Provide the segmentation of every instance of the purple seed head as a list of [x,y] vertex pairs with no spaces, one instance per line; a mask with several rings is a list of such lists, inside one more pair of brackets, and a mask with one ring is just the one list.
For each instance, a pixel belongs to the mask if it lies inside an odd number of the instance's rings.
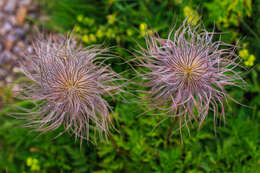
[[121,77],[111,70],[109,66],[103,64],[104,60],[109,57],[108,49],[101,49],[97,46],[83,48],[79,45],[77,45],[75,40],[70,37],[68,38],[60,35],[50,37],[46,39],[41,38],[34,43],[34,54],[30,56],[25,56],[21,64],[24,74],[34,82],[31,86],[24,86],[23,93],[26,99],[32,100],[36,105],[35,112],[29,112],[30,116],[29,126],[34,127],[36,131],[41,131],[45,132],[50,130],[54,130],[63,125],[66,132],[72,132],[77,137],[89,140],[89,132],[97,133],[102,136],[106,135],[111,122],[110,117],[110,108],[108,103],[102,96],[107,95],[113,96],[115,92],[120,90],[120,86],[116,83]]
[[142,75],[146,82],[145,86],[149,88],[148,95],[151,102],[151,107],[162,110],[167,111],[168,116],[178,117],[180,126],[184,123],[187,127],[188,122],[198,121],[202,123],[211,110],[214,114],[214,119],[219,116],[224,118],[225,114],[224,107],[224,102],[228,95],[224,86],[240,86],[242,79],[239,72],[235,72],[235,68],[239,66],[239,58],[235,53],[235,46],[212,40],[215,33],[201,29],[201,25],[193,26],[186,19],[182,25],[178,28],[176,32],[171,32],[166,40],[156,35],[147,35],[146,40],[147,48],[141,48],[141,56],[136,57],[140,60],[140,65],[146,69]]

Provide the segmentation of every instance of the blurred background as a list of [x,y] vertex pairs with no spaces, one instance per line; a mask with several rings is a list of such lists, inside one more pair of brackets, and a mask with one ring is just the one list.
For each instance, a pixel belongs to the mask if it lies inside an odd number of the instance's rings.
[[[254,0],[124,0],[0,0],[0,172],[23,172],[73,172],[77,173],[86,172],[104,173],[117,172],[187,172],[191,173],[204,172],[236,172],[255,173],[260,172],[259,127],[260,119],[260,83],[259,79],[260,71],[260,0]],[[26,79],[22,73],[17,62],[23,56],[24,52],[31,53],[32,49],[31,42],[34,38],[36,28],[45,33],[66,33],[73,30],[76,38],[85,45],[98,44],[102,43],[108,47],[113,47],[114,51],[122,58],[115,59],[110,62],[114,70],[118,72],[128,71],[123,76],[130,79],[134,77],[135,73],[131,71],[130,66],[134,51],[139,49],[138,44],[145,46],[145,33],[158,32],[160,36],[166,38],[170,30],[175,26],[179,26],[185,18],[194,15],[192,23],[195,25],[201,22],[208,30],[222,33],[221,40],[232,44],[236,44],[241,48],[236,52],[243,60],[242,64],[247,68],[242,72],[248,85],[245,89],[233,88],[227,88],[229,94],[239,102],[249,107],[242,106],[229,100],[226,106],[226,121],[218,124],[214,133],[213,113],[210,113],[199,132],[196,125],[192,126],[190,136],[185,128],[183,131],[183,143],[182,145],[179,130],[174,130],[169,148],[165,144],[170,121],[165,121],[157,127],[158,122],[165,118],[148,114],[138,116],[147,109],[136,103],[133,94],[123,94],[128,101],[124,103],[118,98],[109,101],[113,108],[112,118],[118,131],[112,130],[113,141],[89,143],[84,140],[80,148],[80,141],[67,134],[55,138],[63,129],[41,134],[22,127],[24,121],[9,117],[9,113],[17,111],[14,106],[31,107],[31,102],[17,99],[16,91],[21,88],[20,83]],[[141,97],[141,93],[133,93]]]

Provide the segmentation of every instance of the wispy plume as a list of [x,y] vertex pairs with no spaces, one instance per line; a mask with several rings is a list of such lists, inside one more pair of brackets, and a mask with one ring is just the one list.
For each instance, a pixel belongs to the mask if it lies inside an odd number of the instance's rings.
[[206,31],[201,25],[192,26],[186,19],[180,27],[175,31],[170,33],[167,39],[161,38],[157,35],[148,35],[146,38],[146,48],[141,48],[140,56],[137,57],[139,61],[139,65],[145,69],[141,75],[145,81],[145,85],[148,89],[148,97],[151,104],[151,109],[158,109],[164,111],[164,114],[170,117],[178,118],[180,130],[184,124],[188,127],[188,124],[197,121],[201,125],[210,110],[214,115],[214,120],[218,117],[225,117],[225,113],[224,104],[227,97],[229,97],[225,88],[227,86],[236,86],[240,87],[243,81],[236,69],[239,65],[240,58],[235,53],[236,46],[231,45],[218,41],[213,40],[215,33]]
[[112,71],[109,65],[105,65],[104,61],[110,57],[107,49],[103,49],[98,46],[93,46],[85,48],[77,44],[75,40],[71,37],[66,37],[59,35],[57,36],[51,36],[46,39],[42,37],[35,41],[33,55],[25,56],[21,64],[24,74],[33,81],[33,85],[26,85],[23,89],[22,94],[25,99],[32,100],[36,105],[33,110],[27,110],[26,116],[29,121],[29,126],[35,128],[36,131],[41,131],[45,132],[50,130],[54,130],[63,125],[66,132],[72,132],[77,138],[90,140],[89,134],[93,132],[96,137],[96,133],[103,137],[107,135],[111,123],[110,114],[110,107],[108,103],[102,96],[112,96],[120,91],[120,86],[117,81],[122,79],[118,74]]

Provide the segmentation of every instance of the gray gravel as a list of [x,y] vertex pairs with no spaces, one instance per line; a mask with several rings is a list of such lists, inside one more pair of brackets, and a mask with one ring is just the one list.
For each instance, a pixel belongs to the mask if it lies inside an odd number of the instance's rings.
[[0,0],[0,87],[8,86],[18,77],[20,72],[18,64],[18,61],[26,51],[32,51],[32,48],[30,44],[31,37],[30,33],[32,27],[26,19],[28,18],[37,17],[39,13],[37,7],[33,1],[34,0]]

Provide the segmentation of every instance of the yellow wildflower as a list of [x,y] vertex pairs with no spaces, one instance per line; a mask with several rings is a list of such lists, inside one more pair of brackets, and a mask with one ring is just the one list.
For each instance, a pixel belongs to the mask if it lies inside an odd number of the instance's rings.
[[251,54],[247,60],[246,62],[245,60],[245,65],[248,66],[253,66],[254,64],[255,59],[256,59],[254,55]]
[[89,36],[89,40],[92,42],[96,42],[96,36],[94,34],[90,34]]
[[249,55],[249,53],[247,49],[243,49],[239,51],[239,56],[244,59],[248,59],[247,58]]
[[141,31],[143,31],[147,29],[147,24],[145,23],[141,23],[139,27]]
[[31,166],[32,164],[32,158],[30,156],[28,159],[27,157],[26,164],[27,166]]
[[40,167],[38,163],[38,160],[34,158],[30,157],[28,158],[27,158],[26,162],[27,166],[29,166],[32,172],[33,171],[39,171],[40,169]]
[[187,6],[185,6],[184,9],[184,16],[187,17],[188,17],[188,22],[192,22],[193,25],[196,25],[200,18],[200,17],[197,11],[193,10],[191,7]]
[[132,29],[129,29],[129,27],[126,31],[126,32],[128,36],[132,36],[134,34]]
[[92,26],[95,22],[95,20],[91,18],[85,17],[83,22],[85,22],[83,23],[89,26]]
[[109,28],[106,33],[106,36],[109,38],[114,38],[115,36],[115,34],[111,28]]
[[77,21],[80,22],[82,22],[84,17],[83,15],[78,15],[77,17]]
[[116,20],[116,14],[114,13],[115,14],[111,14],[107,16],[108,24],[114,24]]
[[140,32],[141,36],[145,36],[147,31],[147,24],[143,23],[141,23],[139,27],[140,28]]
[[85,34],[82,38],[82,40],[84,43],[88,43],[89,42],[89,38],[88,35]]
[[81,27],[77,25],[76,25],[74,29],[75,29],[75,32],[80,32],[81,31]]
[[103,29],[98,29],[97,33],[96,34],[98,38],[102,38],[104,35],[104,34],[102,30]]

